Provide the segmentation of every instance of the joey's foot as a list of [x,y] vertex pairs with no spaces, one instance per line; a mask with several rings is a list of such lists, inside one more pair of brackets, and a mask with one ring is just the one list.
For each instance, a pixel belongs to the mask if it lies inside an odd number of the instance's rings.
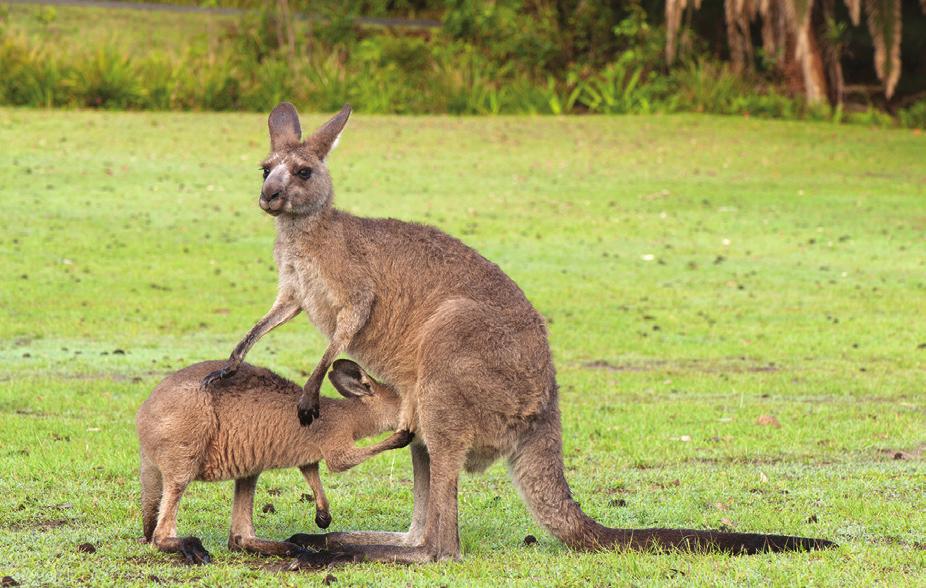
[[286,542],[291,543],[306,548],[310,548],[318,550],[326,548],[327,544],[327,534],[315,534],[297,533],[286,539]]
[[400,430],[395,433],[396,441],[395,448],[403,448],[409,445],[413,441],[414,437],[414,433],[408,430]]
[[238,368],[232,365],[228,365],[218,370],[216,370],[208,374],[202,381],[202,387],[207,388],[219,381],[227,379],[231,377],[236,373]]
[[319,415],[319,403],[317,397],[313,400],[310,399],[303,395],[298,404],[298,417],[302,426],[309,426]]
[[240,551],[267,556],[292,557],[299,557],[309,553],[307,549],[301,546],[291,542],[266,540],[253,537],[247,538],[243,538],[239,535],[234,535],[229,537],[228,544],[229,551]]
[[181,540],[180,552],[184,557],[187,563],[193,565],[203,565],[211,562],[211,556],[208,551],[204,548],[200,540],[195,537],[188,537]]
[[316,513],[315,518],[316,525],[320,528],[324,529],[328,528],[332,520],[330,513],[326,510],[319,509]]

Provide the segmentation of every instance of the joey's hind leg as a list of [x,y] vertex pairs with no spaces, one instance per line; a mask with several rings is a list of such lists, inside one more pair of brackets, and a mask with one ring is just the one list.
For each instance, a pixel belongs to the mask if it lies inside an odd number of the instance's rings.
[[396,431],[389,437],[375,444],[365,447],[354,446],[341,449],[326,455],[325,460],[330,470],[334,472],[341,472],[350,469],[373,456],[388,450],[401,448],[409,445],[413,439],[413,434],[408,431]]
[[327,535],[307,536],[325,538],[324,543],[308,543],[314,547],[333,549],[338,556],[348,557],[354,561],[375,561],[393,563],[424,563],[452,559],[459,559],[461,555],[457,523],[457,487],[459,474],[465,461],[465,448],[458,445],[444,448],[431,447],[430,487],[426,519],[419,544],[415,545],[399,543],[373,543],[368,541],[374,539],[377,533],[332,533]]
[[420,544],[426,518],[428,497],[430,466],[427,448],[418,440],[410,445],[413,466],[414,486],[413,494],[414,500],[414,510],[411,524],[408,532],[370,531],[352,531],[317,534],[296,534],[290,537],[288,541],[307,547],[318,549],[336,549],[341,545],[374,544],[400,546],[412,546]]
[[318,527],[324,529],[330,525],[332,519],[329,510],[329,504],[324,492],[319,473],[319,465],[316,461],[316,463],[303,466],[299,468],[305,479],[311,488],[315,498],[316,510],[315,521]]
[[[323,456],[331,472],[340,472],[352,468],[372,456],[387,450],[405,447],[412,441],[413,436],[408,431],[399,431],[379,443],[366,447],[358,447],[354,446],[337,450]],[[395,533],[348,533],[310,534],[298,533],[287,540],[300,545],[318,548],[332,547],[341,542],[374,542],[385,541],[404,544],[405,534]],[[316,522],[320,528],[326,528],[331,521],[327,511],[327,501],[324,496],[316,464],[314,464],[314,472],[307,466],[301,468],[306,479],[316,492],[316,497],[324,502],[324,509],[320,501]]]
[[161,551],[182,554],[189,564],[205,564],[211,562],[211,556],[205,549],[199,539],[195,537],[177,537],[176,519],[179,506],[179,501],[188,483],[188,481],[164,480],[157,524],[153,533],[152,542]]
[[253,503],[254,493],[258,476],[248,477],[235,480],[235,492],[232,513],[232,521],[228,544],[229,549],[235,551],[241,550],[264,555],[289,556],[305,555],[305,550],[296,544],[285,542],[261,539],[256,536],[253,524]]
[[158,520],[159,505],[162,498],[162,482],[161,473],[153,462],[142,452],[140,472],[142,517],[144,541],[151,543]]
[[[442,386],[433,388],[431,397],[420,405],[422,422],[428,426],[424,430],[427,447],[425,453],[418,450],[413,462],[416,466],[416,480],[421,479],[421,484],[416,486],[416,500],[421,492],[425,509],[424,524],[418,528],[415,520],[406,540],[414,533],[419,535],[414,542],[393,543],[389,542],[372,543],[376,533],[361,533],[327,534],[324,543],[310,545],[328,548],[349,556],[355,561],[375,561],[397,563],[422,563],[461,558],[458,528],[458,479],[473,441],[474,428],[456,418],[452,402],[446,402],[450,398],[463,396],[459,388],[454,388],[455,382],[448,382]],[[419,478],[417,465],[429,465],[428,478]]]

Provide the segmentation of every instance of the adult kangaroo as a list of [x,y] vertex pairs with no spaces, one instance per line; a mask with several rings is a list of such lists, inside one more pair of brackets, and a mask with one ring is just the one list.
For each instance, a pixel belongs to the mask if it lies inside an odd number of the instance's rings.
[[330,363],[344,351],[402,395],[399,429],[416,434],[411,449],[414,473],[414,514],[408,533],[356,532],[293,536],[290,541],[350,554],[354,559],[413,563],[459,558],[457,483],[461,470],[482,471],[497,458],[507,458],[513,479],[536,520],[570,547],[585,550],[667,548],[745,553],[823,548],[832,545],[829,541],[796,537],[695,530],[606,528],[583,513],[564,478],[558,393],[545,322],[518,287],[500,268],[458,240],[431,227],[389,219],[360,218],[334,208],[332,183],[325,161],[351,115],[348,105],[304,141],[297,113],[292,104],[280,103],[269,116],[271,152],[264,164],[259,206],[276,218],[278,235],[274,252],[279,274],[279,292],[271,309],[239,343],[226,366],[203,382],[232,375],[252,345],[263,335],[304,310],[331,342],[305,385],[297,410],[304,425],[317,415],[319,385]]

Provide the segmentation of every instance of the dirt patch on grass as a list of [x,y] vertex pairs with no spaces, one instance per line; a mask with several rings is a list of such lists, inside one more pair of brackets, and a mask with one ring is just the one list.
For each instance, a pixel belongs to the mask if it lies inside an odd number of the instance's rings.
[[[101,373],[45,373],[41,374],[42,379],[51,378],[59,380],[74,381],[85,381],[106,380],[116,382],[128,382],[139,383],[146,379],[153,378],[162,378],[174,370],[164,369],[166,370],[150,370],[142,372],[128,373],[109,372]],[[0,382],[7,382],[25,380],[39,377],[39,375],[34,373],[24,373],[19,374],[0,376]]]
[[926,551],[926,542],[908,541],[895,536],[881,536],[872,538],[873,542],[885,545],[895,546],[922,551]]
[[926,444],[921,444],[915,448],[903,450],[884,448],[878,450],[879,454],[889,459],[901,461],[913,460],[917,460],[921,459],[926,451]]
[[580,365],[584,368],[610,371],[615,372],[688,372],[711,373],[764,373],[779,372],[783,368],[772,362],[758,362],[743,357],[739,358],[724,358],[713,360],[680,360],[676,361],[660,360],[649,360],[632,363],[615,363],[601,359],[584,362]]
[[66,519],[56,518],[58,519],[46,519],[12,524],[10,528],[15,531],[31,530],[40,531],[49,531],[61,527],[69,526],[73,524],[73,521]]

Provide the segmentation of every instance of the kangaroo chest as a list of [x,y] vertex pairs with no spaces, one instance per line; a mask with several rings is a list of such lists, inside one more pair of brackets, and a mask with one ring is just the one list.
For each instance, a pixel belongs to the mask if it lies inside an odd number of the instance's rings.
[[336,325],[336,319],[340,306],[331,288],[316,263],[311,258],[284,256],[280,270],[281,281],[293,289],[300,301],[301,308],[306,313],[313,324],[329,338],[333,335]]

